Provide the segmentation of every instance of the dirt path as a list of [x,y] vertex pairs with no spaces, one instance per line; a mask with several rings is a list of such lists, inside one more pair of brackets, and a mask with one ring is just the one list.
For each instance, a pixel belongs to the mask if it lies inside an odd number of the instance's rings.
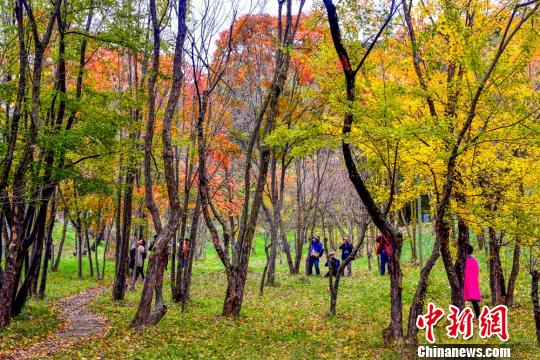
[[10,355],[7,359],[24,359],[43,358],[82,340],[97,336],[105,336],[107,328],[105,319],[90,310],[90,306],[97,296],[106,290],[106,287],[96,287],[58,301],[55,306],[60,310],[59,315],[63,322],[61,328],[49,335],[46,339],[27,348]]

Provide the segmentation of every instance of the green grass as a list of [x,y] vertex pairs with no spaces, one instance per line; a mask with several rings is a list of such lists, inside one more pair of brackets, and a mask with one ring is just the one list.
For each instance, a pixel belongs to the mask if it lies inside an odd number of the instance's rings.
[[[257,253],[251,260],[241,317],[235,320],[220,316],[226,284],[222,266],[209,244],[206,260],[195,263],[192,290],[192,302],[187,312],[182,314],[180,307],[170,301],[170,283],[167,279],[164,287],[169,311],[159,324],[141,331],[126,329],[136,310],[141,288],[139,284],[136,292],[128,292],[125,302],[112,303],[109,292],[102,294],[93,306],[94,310],[104,314],[109,320],[112,329],[105,337],[84,342],[71,349],[63,350],[56,355],[57,359],[76,358],[161,359],[185,358],[218,359],[249,359],[376,358],[389,359],[402,358],[406,355],[384,344],[381,333],[389,321],[389,279],[378,275],[376,269],[377,260],[373,258],[373,269],[368,270],[366,256],[354,262],[354,277],[343,279],[338,300],[338,313],[334,318],[326,315],[329,299],[327,278],[289,277],[286,261],[278,267],[278,286],[266,289],[263,297],[258,296],[260,273],[264,263],[263,239],[260,235],[257,239]],[[516,291],[515,307],[509,311],[510,347],[515,358],[526,359],[538,358],[538,349],[535,345],[534,326],[530,296],[530,278],[526,271],[527,254],[524,254]],[[427,300],[447,309],[449,290],[442,263],[440,261],[433,270]],[[409,263],[409,244],[403,250],[403,282],[404,320],[413,296],[419,271]],[[43,309],[48,305],[33,300],[24,312],[48,322],[47,329],[54,328],[56,319]],[[476,336],[467,342],[450,340],[444,334],[445,321],[441,321],[436,331],[437,343],[499,344],[498,339],[483,340]],[[489,298],[489,283],[484,254],[477,254],[481,268],[481,286],[486,305]],[[72,278],[51,277],[51,282],[76,282],[76,263],[59,270],[58,277],[66,271],[75,274]],[[25,324],[32,323],[32,319],[22,318],[23,314],[7,332],[16,333]],[[503,267],[509,272],[511,263],[511,253],[505,255]],[[425,245],[425,259],[431,249]],[[426,236],[426,245],[431,241],[432,236]],[[94,281],[88,280],[87,286],[92,286]],[[67,265],[71,259],[65,258]]]
[[[61,324],[54,306],[57,300],[80,292],[84,290],[98,285],[96,277],[89,277],[89,267],[87,258],[83,258],[83,279],[77,279],[77,259],[73,256],[74,242],[75,236],[70,227],[66,239],[60,264],[57,272],[48,272],[45,300],[29,299],[21,314],[13,319],[9,327],[0,331],[0,357],[7,355],[14,349],[23,348],[33,343],[43,339],[50,333],[58,328]],[[112,276],[115,264],[110,260],[106,264],[106,277],[102,284],[107,285],[112,281]],[[54,240],[57,245],[61,234],[61,223],[55,227]],[[98,248],[100,270],[102,265],[103,246],[101,244]]]

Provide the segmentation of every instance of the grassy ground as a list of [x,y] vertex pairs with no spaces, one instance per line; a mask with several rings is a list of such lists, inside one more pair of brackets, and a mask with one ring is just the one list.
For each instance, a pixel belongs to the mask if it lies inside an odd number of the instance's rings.
[[[46,290],[46,300],[30,299],[19,316],[15,317],[8,328],[0,332],[0,358],[9,354],[11,350],[21,348],[45,338],[48,334],[62,325],[54,305],[57,300],[80,292],[84,290],[98,285],[96,278],[88,275],[89,267],[87,258],[83,259],[83,279],[77,279],[77,259],[73,256],[75,236],[72,229],[68,232],[60,264],[57,272],[49,272]],[[106,264],[106,271],[108,275],[103,282],[104,286],[112,281],[112,276],[114,269],[114,263],[110,261]],[[55,227],[54,241],[57,245],[60,238],[61,224]],[[98,250],[100,265],[102,260],[103,246],[99,246]]]
[[[94,310],[103,314],[110,320],[111,331],[103,338],[85,342],[71,349],[58,352],[56,358],[137,358],[152,359],[197,358],[257,359],[276,358],[306,359],[311,358],[381,358],[386,359],[403,358],[407,355],[385,345],[380,334],[389,321],[389,278],[377,275],[375,258],[373,269],[368,270],[366,256],[354,262],[353,277],[344,279],[340,288],[337,317],[326,317],[329,296],[327,279],[288,276],[285,262],[279,266],[278,286],[266,289],[264,297],[258,297],[258,284],[264,261],[262,238],[258,237],[257,255],[250,260],[250,270],[241,317],[237,321],[220,316],[226,283],[222,268],[214,252],[209,248],[206,260],[195,263],[192,290],[192,304],[184,314],[178,305],[169,302],[169,311],[158,325],[141,331],[126,329],[136,309],[139,292],[130,292],[123,303],[112,303],[109,293],[103,294],[93,306]],[[524,254],[522,270],[519,277],[516,294],[516,306],[509,311],[510,346],[514,358],[527,359],[539,358],[534,336],[534,325],[529,294],[530,279],[526,271],[526,254]],[[7,332],[9,342],[9,334],[44,333],[57,325],[57,321],[48,309],[48,303],[32,301],[21,316],[14,320],[14,324]],[[447,308],[450,290],[440,261],[433,270],[427,301],[433,301],[440,307]],[[59,286],[79,288],[95,284],[92,280],[76,281],[76,264],[67,257],[65,263],[51,279],[51,283],[58,282]],[[409,258],[407,245],[403,255],[405,319],[413,296],[418,276],[418,269],[406,263]],[[478,254],[481,271],[481,284],[483,296],[489,298],[489,285],[484,254]],[[437,344],[452,343],[444,334],[445,321],[441,321],[436,333]],[[476,335],[467,344],[499,344],[498,339],[483,340]],[[511,256],[506,254],[504,267],[509,271]],[[165,284],[166,298],[170,300],[168,279]],[[46,329],[36,328],[38,322],[47,322]],[[48,289],[57,294],[67,290],[55,290],[54,284]],[[426,258],[430,249],[425,245]],[[21,343],[14,340],[12,345]],[[426,245],[431,241],[427,237]],[[0,349],[6,349],[2,343]]]

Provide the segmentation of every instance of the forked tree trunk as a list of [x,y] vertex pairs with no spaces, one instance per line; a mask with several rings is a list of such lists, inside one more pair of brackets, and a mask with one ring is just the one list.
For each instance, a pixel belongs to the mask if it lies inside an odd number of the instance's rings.
[[[173,62],[173,75],[172,84],[163,119],[162,137],[163,149],[162,153],[164,172],[170,210],[168,223],[163,227],[158,209],[153,197],[152,190],[153,184],[152,179],[151,162],[155,116],[156,91],[155,86],[159,70],[161,25],[158,19],[156,4],[155,0],[150,0],[149,7],[153,33],[153,51],[152,72],[150,76],[148,88],[149,94],[149,107],[146,128],[144,153],[145,197],[147,207],[151,214],[157,237],[154,243],[154,250],[150,257],[149,264],[140,302],[137,311],[131,323],[131,327],[141,328],[151,324],[156,324],[164,315],[167,309],[164,303],[162,292],[164,270],[168,257],[168,244],[174,237],[178,229],[181,209],[178,191],[178,183],[175,171],[173,148],[171,140],[171,128],[174,115],[177,109],[183,78],[182,66],[183,62],[184,42],[187,31],[186,22],[187,0],[180,0],[177,4],[177,29]],[[152,302],[155,293],[155,304],[152,310]]]
[[[400,266],[400,259],[402,244],[402,235],[391,225],[374,200],[360,175],[355,162],[350,143],[346,139],[351,132],[354,116],[352,111],[347,111],[343,117],[342,140],[342,151],[349,177],[374,224],[391,243],[390,276],[390,287],[391,309],[390,324],[383,334],[388,341],[399,341],[403,338],[402,315],[402,274]],[[327,11],[329,27],[336,52],[340,61],[345,80],[347,101],[352,104],[355,100],[355,81],[357,72],[359,71],[384,30],[387,26],[395,13],[395,1],[393,1],[388,15],[364,55],[357,68],[353,69],[346,49],[343,45],[336,8],[331,0],[324,0],[324,4]]]

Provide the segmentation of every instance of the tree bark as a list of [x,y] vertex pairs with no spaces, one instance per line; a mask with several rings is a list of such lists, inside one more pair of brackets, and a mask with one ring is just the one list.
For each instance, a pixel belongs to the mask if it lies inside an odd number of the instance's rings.
[[[152,150],[152,139],[154,131],[155,103],[155,84],[159,69],[161,25],[158,20],[155,0],[150,0],[150,10],[153,33],[153,58],[152,73],[149,79],[149,111],[145,137],[145,152],[144,165],[146,205],[151,214],[157,235],[154,245],[154,250],[151,255],[141,298],[137,312],[131,323],[131,327],[141,328],[151,324],[156,324],[164,315],[167,309],[163,301],[162,290],[163,273],[168,257],[168,245],[177,231],[181,214],[177,180],[175,169],[173,147],[171,141],[171,125],[178,103],[183,77],[183,61],[184,43],[187,31],[186,21],[187,1],[183,0],[178,1],[177,12],[178,16],[175,49],[173,60],[173,74],[172,85],[163,119],[162,139],[163,147],[162,155],[170,210],[168,223],[163,228],[152,193],[152,181],[150,165],[150,161]],[[154,293],[156,302],[152,311],[151,306]]]
[[64,207],[63,216],[63,224],[62,233],[60,241],[58,248],[57,256],[54,263],[52,270],[55,273],[58,269],[62,254],[63,246],[66,238],[68,222],[67,207]]
[[494,229],[490,227],[489,230],[489,246],[490,250],[489,265],[490,280],[491,296],[492,305],[498,305],[504,303],[505,293],[505,284],[503,276],[503,272],[500,257],[500,241],[497,237]]
[[537,269],[536,271],[531,271],[532,280],[531,281],[531,298],[533,305],[533,311],[535,323],[536,333],[537,346],[540,347],[540,312],[539,289],[540,273]]
[[514,298],[515,286],[518,274],[519,274],[520,260],[520,246],[516,238],[516,242],[514,246],[513,258],[512,269],[509,277],[507,290],[506,293],[506,307],[512,307]]
[[439,246],[437,242],[433,246],[432,254],[421,271],[420,278],[416,289],[415,296],[411,305],[409,315],[408,322],[407,335],[406,339],[409,344],[415,345],[417,342],[417,338],[418,328],[416,324],[419,315],[421,315],[423,311],[430,273],[440,255]]
[[[342,273],[349,263],[355,259],[357,253],[361,247],[364,241],[368,225],[367,223],[362,225],[360,230],[359,240],[352,252],[340,265],[338,269],[336,274],[333,274],[332,266],[329,264],[329,274],[330,302],[330,307],[329,312],[332,316],[336,314],[337,301],[339,286],[340,281]],[[333,281],[333,275],[336,278]]]
[[40,299],[44,299],[45,295],[46,284],[49,264],[49,260],[52,258],[53,252],[53,247],[52,249],[53,241],[53,230],[55,222],[56,210],[56,198],[54,194],[53,195],[51,203],[51,208],[48,222],[47,226],[47,230],[45,250],[45,255],[43,261],[43,266],[38,297]]
[[[342,153],[348,171],[348,175],[374,224],[391,243],[390,275],[391,285],[390,291],[391,305],[391,319],[389,327],[384,332],[384,337],[390,341],[399,341],[403,338],[402,315],[402,275],[400,265],[400,259],[402,243],[402,236],[389,222],[373,199],[358,171],[348,138],[352,130],[353,116],[352,111],[347,111],[343,119],[342,138]],[[395,12],[395,1],[392,2],[389,14],[371,43],[357,67],[353,70],[347,51],[343,45],[336,8],[331,0],[324,0],[324,4],[327,11],[329,27],[336,52],[341,63],[346,85],[347,100],[350,104],[355,101],[355,78],[380,36],[392,18]]]

